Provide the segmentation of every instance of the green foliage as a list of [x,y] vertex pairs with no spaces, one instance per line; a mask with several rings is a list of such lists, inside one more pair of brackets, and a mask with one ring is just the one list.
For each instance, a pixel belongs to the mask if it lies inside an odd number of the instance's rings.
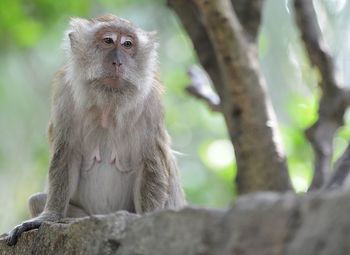
[[288,163],[290,176],[295,189],[298,192],[305,192],[311,182],[312,175],[313,157],[311,149],[304,134],[305,129],[313,124],[317,117],[317,102],[313,99],[309,97],[302,97],[297,95],[293,95],[288,102],[289,106],[287,108],[292,119],[292,122],[287,125],[282,125],[282,136],[288,158]]
[[41,0],[26,1],[24,0],[2,0],[0,3],[0,36],[4,39],[1,46],[4,48],[11,47],[15,47],[26,48],[31,47],[36,44],[49,28],[61,17],[63,13],[86,16],[91,6],[91,1],[69,1],[65,0],[61,1]]

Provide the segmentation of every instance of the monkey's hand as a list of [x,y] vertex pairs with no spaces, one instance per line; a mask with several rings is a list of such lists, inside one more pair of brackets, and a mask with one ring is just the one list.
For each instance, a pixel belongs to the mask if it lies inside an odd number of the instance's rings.
[[56,222],[62,217],[59,217],[51,213],[47,213],[45,212],[43,213],[37,217],[24,222],[16,226],[13,230],[9,232],[9,234],[5,237],[7,245],[12,246],[14,246],[17,242],[22,233],[28,231],[35,229],[37,229],[41,226],[43,222]]

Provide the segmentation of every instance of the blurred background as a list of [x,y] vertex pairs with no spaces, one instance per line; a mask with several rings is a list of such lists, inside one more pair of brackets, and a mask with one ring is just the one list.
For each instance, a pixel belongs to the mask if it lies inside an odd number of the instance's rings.
[[[172,137],[174,150],[179,151],[178,160],[181,171],[181,177],[188,201],[192,204],[211,207],[226,207],[235,200],[235,188],[233,182],[236,173],[233,149],[227,136],[225,124],[221,115],[210,111],[203,103],[187,95],[183,90],[189,82],[186,71],[188,67],[198,62],[191,43],[175,15],[167,7],[164,0],[86,0],[76,1],[62,0],[58,1],[46,0],[0,0],[0,204],[0,234],[29,217],[26,201],[29,195],[43,190],[48,166],[48,150],[46,130],[49,117],[51,81],[55,72],[64,62],[64,54],[60,47],[63,34],[71,16],[91,17],[107,13],[112,13],[130,20],[145,29],[158,31],[162,80],[166,87],[165,101],[167,126]],[[318,74],[312,69],[301,45],[294,22],[290,0],[266,0],[263,22],[259,39],[259,54],[262,67],[268,86],[268,90],[278,117],[285,150],[287,154],[291,178],[296,191],[301,192],[306,190],[310,182],[313,162],[310,147],[303,135],[303,130],[316,119],[318,94],[317,85]],[[340,76],[345,84],[350,84],[350,26],[350,2],[345,0],[314,0],[321,29],[336,61]],[[350,127],[345,127],[339,133],[335,142],[335,158],[343,151],[350,136]]]

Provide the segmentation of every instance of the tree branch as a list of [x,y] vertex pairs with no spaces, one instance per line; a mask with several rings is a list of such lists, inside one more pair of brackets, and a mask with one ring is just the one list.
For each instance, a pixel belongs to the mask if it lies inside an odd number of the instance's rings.
[[188,74],[191,80],[191,84],[186,87],[186,91],[191,95],[197,98],[201,99],[205,101],[212,111],[220,112],[221,111],[220,106],[220,99],[217,94],[213,91],[210,84],[211,82],[209,78],[204,71],[197,66],[193,66],[188,70]]
[[350,171],[350,144],[349,142],[348,146],[340,158],[336,161],[333,174],[328,182],[324,185],[324,189],[333,189],[337,188],[342,185],[345,179],[349,173]]
[[208,74],[211,79],[214,86],[221,100],[224,94],[222,87],[222,79],[220,73],[219,64],[216,58],[214,49],[210,41],[209,36],[202,22],[198,12],[197,8],[192,1],[180,0],[168,0],[167,3],[177,14],[190,37],[197,54],[199,61]]
[[[287,190],[291,188],[284,155],[279,143],[279,137],[276,127],[275,117],[269,100],[266,94],[264,80],[261,74],[257,58],[255,43],[251,39],[255,36],[247,37],[247,31],[241,25],[236,16],[230,1],[226,0],[211,1],[201,0],[170,0],[169,2],[181,19],[193,42],[201,63],[210,76],[221,100],[221,107],[235,151],[237,162],[238,172],[236,181],[239,193],[253,192],[259,190]],[[208,48],[211,60],[208,70],[208,59],[200,55],[208,56]],[[251,30],[256,34],[258,30],[257,24],[256,29]]]
[[319,70],[321,78],[319,84],[322,94],[319,102],[318,119],[311,127],[307,129],[305,133],[313,148],[315,156],[314,176],[309,190],[313,190],[321,187],[330,171],[331,163],[333,152],[333,140],[336,132],[344,123],[344,113],[349,104],[349,91],[341,87],[338,81],[333,59],[322,37],[317,21],[316,15],[312,1],[299,0],[295,0],[294,5],[296,22],[301,33],[301,37],[308,55],[313,66]]
[[[222,80],[218,61],[216,57],[214,48],[210,41],[208,33],[202,21],[198,8],[193,3],[193,1],[179,0],[167,0],[168,5],[176,12],[188,34],[191,38],[198,57],[200,62],[208,74],[220,98],[223,96],[222,85]],[[246,34],[251,41],[255,42],[260,27],[263,5],[265,0],[252,0],[248,1],[244,0],[232,0],[232,3],[239,19],[243,27],[246,31]]]

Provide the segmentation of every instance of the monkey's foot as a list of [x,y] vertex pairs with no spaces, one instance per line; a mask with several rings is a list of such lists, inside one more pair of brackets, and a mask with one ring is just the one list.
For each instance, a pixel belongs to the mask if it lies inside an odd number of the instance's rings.
[[10,246],[12,246],[16,244],[18,240],[18,239],[22,234],[22,233],[30,230],[37,229],[40,227],[43,222],[44,221],[40,220],[36,219],[38,220],[33,220],[24,222],[21,224],[17,226],[5,237],[6,243]]

